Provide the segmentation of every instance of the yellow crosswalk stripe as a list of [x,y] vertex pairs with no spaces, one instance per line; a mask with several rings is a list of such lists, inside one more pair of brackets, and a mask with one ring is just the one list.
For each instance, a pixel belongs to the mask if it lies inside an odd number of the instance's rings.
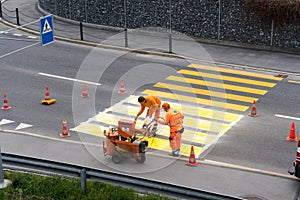
[[[243,116],[241,115],[236,114],[222,111],[214,110],[209,109],[200,107],[186,105],[174,103],[172,103],[172,107],[176,109],[181,111],[186,114],[198,116],[205,118],[214,119],[222,121],[229,122],[232,124],[233,124],[240,120]],[[128,103],[139,105],[139,103],[137,103],[137,100],[138,96],[132,95],[128,98]],[[139,108],[136,108],[135,113],[136,114],[139,110]],[[130,109],[129,108],[129,113],[133,112],[134,113],[135,112]],[[118,107],[115,109],[117,110],[120,108]]]
[[[186,116],[184,120],[186,126],[202,130],[215,132],[216,133],[220,133],[222,134],[226,132],[230,129],[231,126],[230,125],[218,122],[213,122],[206,120],[201,119],[201,120]],[[124,119],[124,117],[114,115],[105,113],[102,113],[97,115],[92,119],[95,121],[103,123],[110,125],[116,125],[120,119]],[[144,122],[138,121],[137,120],[137,125],[140,127],[142,127],[143,123]],[[166,129],[162,129],[162,131],[167,133],[170,132]],[[161,126],[160,124],[159,127]]]
[[300,81],[290,80],[288,80],[288,82],[293,83],[295,83],[300,84]]
[[233,82],[244,83],[250,85],[260,86],[269,87],[273,87],[277,84],[268,82],[254,80],[250,79],[233,77],[231,76],[226,76],[218,74],[213,74],[200,72],[196,71],[188,70],[182,70],[184,69],[180,70],[179,69],[178,73],[183,74],[196,76],[208,78],[217,79],[223,81],[229,81]]
[[231,103],[216,101],[204,99],[188,96],[180,95],[164,92],[152,90],[146,89],[148,90],[143,91],[142,94],[154,95],[159,96],[165,98],[176,100],[185,101],[194,103],[201,104],[214,107],[222,108],[227,110],[227,109],[239,111],[245,111],[250,107],[241,105]]
[[211,90],[206,90],[197,88],[182,86],[177,85],[158,82],[158,83],[155,84],[154,87],[164,88],[172,90],[182,91],[195,94],[199,94],[203,95],[210,96],[227,99],[252,103],[254,99],[257,103],[258,99],[258,98],[232,94],[223,92],[219,92]]
[[[197,117],[201,117],[211,119],[215,119],[221,121],[228,122],[232,124],[240,120],[243,116],[237,114],[226,112],[198,107],[179,104],[175,103],[171,103],[172,108],[179,110],[185,114],[191,115],[195,115]],[[137,99],[138,97],[134,95],[131,95],[128,100],[128,103],[133,104],[138,106],[123,105],[123,104],[116,105],[110,108],[109,110],[119,113],[127,114],[130,115],[135,116],[138,112],[140,110],[139,103],[137,103]]]
[[208,81],[201,80],[189,78],[182,77],[176,76],[170,76],[165,79],[169,80],[186,83],[195,84],[199,85],[212,87],[219,88],[223,89],[236,91],[248,93],[261,95],[265,95],[267,92],[267,90],[258,89],[240,86],[228,84],[221,83]]
[[[84,133],[89,134],[95,135],[100,137],[105,138],[103,131],[108,129],[107,127],[103,126],[101,126],[89,123],[83,123],[81,124],[75,128],[71,129],[72,131],[76,131]],[[169,141],[168,139],[154,138],[143,137],[140,139],[145,140],[149,141],[148,142],[148,147],[152,149],[156,149],[170,152],[171,150],[170,146],[169,145]],[[189,144],[182,143],[181,150],[180,154],[184,155],[189,156],[191,145]],[[196,157],[199,156],[202,150],[202,147],[194,146],[194,152]]]
[[211,66],[196,64],[189,64],[188,67],[193,68],[201,69],[206,70],[222,72],[233,74],[242,75],[247,76],[260,78],[272,80],[279,81],[283,80],[283,78],[277,77],[270,75],[258,73],[251,72],[247,71],[237,70],[227,68],[223,68],[219,67]]

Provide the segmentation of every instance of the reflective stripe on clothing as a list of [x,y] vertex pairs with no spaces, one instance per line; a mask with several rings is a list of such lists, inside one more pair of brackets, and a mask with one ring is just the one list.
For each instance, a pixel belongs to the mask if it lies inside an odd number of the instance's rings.
[[184,115],[180,112],[174,109],[172,109],[170,108],[166,114],[165,124],[170,126],[170,132],[172,135],[172,132],[176,132],[181,129],[183,128],[183,123]]

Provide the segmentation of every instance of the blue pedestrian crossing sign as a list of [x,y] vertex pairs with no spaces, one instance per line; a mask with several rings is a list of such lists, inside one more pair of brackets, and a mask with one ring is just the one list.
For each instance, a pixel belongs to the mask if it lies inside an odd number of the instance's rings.
[[54,41],[53,24],[53,20],[52,15],[47,15],[49,16],[41,17],[40,20],[40,35],[42,46],[44,46],[53,42]]

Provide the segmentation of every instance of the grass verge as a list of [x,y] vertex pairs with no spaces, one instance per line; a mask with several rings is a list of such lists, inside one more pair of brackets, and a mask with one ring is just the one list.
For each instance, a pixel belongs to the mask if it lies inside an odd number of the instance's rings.
[[9,185],[6,188],[0,189],[0,200],[128,200],[171,200],[171,198],[155,194],[141,194],[134,190],[117,186],[94,181],[87,180],[86,185],[86,191],[84,192],[81,191],[81,186],[80,179],[58,176],[59,175],[49,176],[42,176],[28,173],[14,172],[10,172],[4,171],[4,177],[13,183]]

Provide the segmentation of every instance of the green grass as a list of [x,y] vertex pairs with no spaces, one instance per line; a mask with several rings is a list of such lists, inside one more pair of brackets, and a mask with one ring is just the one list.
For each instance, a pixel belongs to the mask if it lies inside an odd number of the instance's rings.
[[81,186],[80,179],[72,178],[68,178],[56,175],[54,176],[43,176],[35,175],[27,173],[13,172],[4,172],[4,177],[12,182],[12,184],[9,184],[6,188],[0,189],[0,200],[128,200],[140,200],[138,199],[147,200],[170,200],[171,198],[166,197],[155,194],[141,194],[132,189],[125,188],[118,186],[103,183],[94,181],[87,181],[86,186],[86,191],[83,193],[81,190]]

